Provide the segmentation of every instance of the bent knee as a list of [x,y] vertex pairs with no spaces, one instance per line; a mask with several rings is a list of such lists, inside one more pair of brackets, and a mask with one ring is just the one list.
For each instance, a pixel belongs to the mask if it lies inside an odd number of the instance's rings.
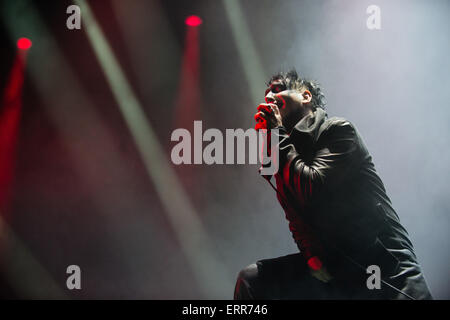
[[235,300],[248,300],[255,299],[257,294],[258,294],[257,285],[258,271],[258,267],[256,263],[255,263],[246,267],[239,272],[235,286],[234,297]]
[[251,282],[255,280],[258,276],[258,267],[256,263],[254,263],[247,266],[240,271],[238,275],[238,280],[243,280],[249,282]]

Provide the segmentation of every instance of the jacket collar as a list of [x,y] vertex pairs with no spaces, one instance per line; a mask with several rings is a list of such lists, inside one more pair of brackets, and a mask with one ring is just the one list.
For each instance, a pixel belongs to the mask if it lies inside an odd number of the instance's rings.
[[325,110],[321,108],[317,108],[313,113],[301,119],[294,127],[292,131],[290,136],[294,139],[299,140],[303,143],[307,145],[312,145],[316,143],[320,135],[325,128],[324,123],[327,118],[327,114]]

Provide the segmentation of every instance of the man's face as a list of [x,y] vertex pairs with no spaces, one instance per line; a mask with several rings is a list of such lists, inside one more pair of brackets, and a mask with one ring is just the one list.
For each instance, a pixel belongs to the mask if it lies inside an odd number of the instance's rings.
[[271,82],[269,87],[265,90],[265,103],[277,105],[281,115],[284,126],[288,128],[292,127],[302,118],[310,112],[311,93],[307,90],[303,90],[288,89],[285,82],[280,79]]

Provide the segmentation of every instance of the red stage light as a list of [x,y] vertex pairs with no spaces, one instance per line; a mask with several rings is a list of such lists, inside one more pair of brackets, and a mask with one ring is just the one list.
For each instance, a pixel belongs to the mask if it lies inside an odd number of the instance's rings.
[[188,16],[185,20],[186,25],[195,27],[201,25],[202,23],[202,19],[199,17],[195,15]]
[[19,38],[17,42],[17,47],[22,50],[28,50],[32,45],[32,41],[30,39],[26,38]]

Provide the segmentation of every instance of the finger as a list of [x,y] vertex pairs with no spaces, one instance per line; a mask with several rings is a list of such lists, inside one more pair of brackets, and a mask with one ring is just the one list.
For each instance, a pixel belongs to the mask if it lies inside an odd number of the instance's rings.
[[274,114],[279,114],[280,112],[278,106],[278,105],[271,103],[269,103],[269,105],[273,111]]
[[310,274],[315,278],[318,280],[323,282],[323,280],[318,272],[311,270],[310,269]]
[[322,271],[320,271],[320,276],[322,280],[326,282],[328,281],[328,277],[327,274]]
[[259,112],[255,114],[254,118],[256,121],[257,122],[261,122],[266,121],[266,114],[263,113],[263,112]]
[[332,278],[332,277],[327,271],[325,268],[323,268],[321,270],[320,269],[321,275],[326,282],[329,282]]
[[257,131],[261,129],[267,129],[267,126],[265,122],[260,122],[262,123],[256,123],[255,127],[255,131],[256,129]]
[[313,275],[319,280],[325,283],[329,282],[329,281],[328,277],[322,272],[320,271],[317,271],[313,272]]

